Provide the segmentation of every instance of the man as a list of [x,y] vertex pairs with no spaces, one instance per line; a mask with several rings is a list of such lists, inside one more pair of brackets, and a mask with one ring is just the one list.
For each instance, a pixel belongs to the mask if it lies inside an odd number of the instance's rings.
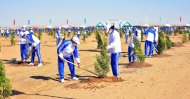
[[4,31],[5,30],[1,29],[1,34],[2,38],[4,35]]
[[56,30],[56,45],[58,45],[60,41],[60,34],[61,36],[60,29],[58,27]]
[[27,42],[29,45],[31,49],[32,53],[31,60],[30,64],[27,65],[34,65],[35,55],[36,53],[38,57],[38,67],[42,66],[42,62],[40,50],[40,41],[37,37],[32,34],[29,33],[29,34],[23,36],[25,39],[26,37]]
[[158,52],[158,27],[154,27],[155,33],[155,41],[153,45],[156,52],[157,54]]
[[128,26],[125,30],[125,38],[127,44],[128,42],[128,38],[130,29],[129,31],[129,27]]
[[141,42],[141,30],[137,28],[136,28],[134,36],[136,37],[139,42],[140,44]]
[[80,40],[80,28],[78,28],[77,31],[77,36]]
[[[155,34],[155,30],[151,27],[145,31],[144,34],[146,35],[145,48],[145,56],[147,57],[151,57],[153,54],[153,42],[155,42],[156,35]],[[148,49],[149,49],[149,50],[148,51]]]
[[128,47],[128,57],[129,63],[132,63],[136,61],[137,59],[136,60],[136,55],[134,53],[134,46],[133,39],[135,36],[135,34],[131,35],[130,41]]
[[[67,61],[70,70],[71,76],[72,79],[77,80],[79,79],[76,77],[75,70],[75,66],[72,64],[70,64],[73,63],[74,63],[74,59],[73,58],[74,56],[78,64],[78,67],[80,67],[80,59],[78,53],[78,49],[77,45],[81,44],[80,43],[78,37],[74,37],[70,40],[64,40],[58,48],[57,50],[58,58],[58,68],[60,80],[62,82],[64,82],[64,64],[65,60],[68,61],[69,61],[69,62],[68,62]],[[69,63],[70,61],[71,63],[70,63]]]
[[8,28],[6,28],[5,35],[6,39],[7,38],[10,36],[10,32]]
[[21,57],[22,62],[28,62],[28,48],[26,47],[28,47],[27,43],[26,38],[21,37],[24,35],[28,35],[26,34],[30,33],[26,30],[26,26],[24,24],[21,28],[21,29],[22,30],[18,29],[18,33],[16,33],[20,36],[19,37],[20,51]]
[[113,74],[115,77],[119,77],[119,70],[118,61],[120,56],[121,50],[121,46],[120,35],[115,29],[114,25],[110,27],[110,25],[108,25],[107,28],[108,31],[107,31],[109,34],[109,45],[107,47],[109,53],[111,53],[111,66]]
[[34,30],[31,26],[29,29],[29,34],[30,32],[33,36],[34,34]]

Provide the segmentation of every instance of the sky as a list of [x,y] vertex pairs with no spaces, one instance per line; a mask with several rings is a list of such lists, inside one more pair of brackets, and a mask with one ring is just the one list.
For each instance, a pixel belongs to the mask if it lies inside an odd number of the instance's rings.
[[[0,0],[0,7],[1,11],[0,18],[0,26],[13,26],[13,20],[16,20],[16,26],[27,25],[30,19],[30,25],[36,25],[45,26],[49,25],[56,26],[62,26],[67,24],[66,21],[68,18],[68,25],[75,26],[79,26],[83,25],[92,26],[96,25],[99,22],[103,22],[109,20],[116,20],[127,21],[133,25],[153,24],[157,24],[159,25],[168,23],[169,24],[186,24],[190,22],[190,0]],[[182,18],[182,22],[180,22],[180,15]],[[86,17],[86,24],[83,22]],[[49,20],[51,19],[51,25]]]

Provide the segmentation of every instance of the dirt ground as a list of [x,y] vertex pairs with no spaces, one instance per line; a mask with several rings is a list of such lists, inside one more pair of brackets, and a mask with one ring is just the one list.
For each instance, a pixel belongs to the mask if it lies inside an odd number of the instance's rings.
[[[150,66],[137,68],[138,67],[132,68],[125,68],[128,64],[128,58],[124,57],[127,53],[127,44],[124,43],[124,36],[122,39],[122,53],[119,62],[120,74],[122,78],[122,81],[116,82],[86,82],[82,80],[76,81],[71,80],[69,74],[68,65],[65,66],[65,72],[66,80],[64,83],[60,83],[58,77],[56,48],[55,43],[55,39],[43,33],[41,45],[41,49],[42,59],[44,63],[43,67],[31,66],[27,66],[27,64],[10,64],[6,62],[13,58],[17,58],[17,60],[20,60],[20,51],[18,42],[14,46],[10,46],[10,39],[7,39],[0,37],[2,48],[0,54],[0,59],[4,61],[5,63],[7,75],[11,82],[13,87],[13,95],[10,97],[13,99],[190,99],[190,65],[190,44],[189,42],[180,47],[173,48],[164,52],[166,56],[162,57],[157,56],[149,58],[146,58],[146,63],[150,64]],[[92,35],[86,40],[85,44],[81,39],[81,43],[79,46],[79,52],[81,60],[81,67],[94,72],[94,63],[96,60],[96,55],[99,54],[99,50],[96,49],[97,46],[94,35]],[[85,77],[94,77],[95,75],[78,68],[76,68],[77,75]],[[172,40],[176,42],[181,42],[181,36],[172,36]],[[107,76],[112,77],[111,70]],[[14,38],[17,40],[18,41],[18,38]],[[36,59],[37,62],[37,56]]]

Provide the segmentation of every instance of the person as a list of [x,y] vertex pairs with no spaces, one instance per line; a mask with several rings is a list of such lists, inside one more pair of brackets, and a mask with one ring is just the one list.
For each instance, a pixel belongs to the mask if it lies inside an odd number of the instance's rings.
[[[74,56],[78,64],[79,69],[80,67],[80,60],[78,52],[78,46],[76,46],[80,44],[78,37],[74,37],[70,40],[66,40],[62,41],[62,44],[61,42],[60,47],[59,45],[57,49],[58,59],[58,65],[59,77],[61,82],[64,82],[64,64],[65,60],[68,61],[69,61],[69,62],[68,62],[67,61],[70,70],[71,76],[72,79],[76,80],[80,79],[76,77],[75,70],[75,66],[72,64],[70,64],[73,63],[74,63],[74,59],[73,58]],[[70,63],[69,63],[70,61],[71,63]]]
[[134,32],[134,36],[136,37],[140,44],[141,42],[141,30],[137,28],[136,28]]
[[1,34],[2,38],[4,35],[4,31],[5,30],[1,29]]
[[58,27],[56,30],[56,44],[57,46],[60,42],[60,34],[61,36],[60,29]]
[[29,29],[29,33],[33,34],[34,36],[34,30],[31,26]]
[[21,58],[22,62],[28,62],[28,47],[27,43],[26,38],[21,37],[24,35],[27,35],[29,33],[26,29],[26,27],[27,26],[23,25],[20,30],[19,28],[17,33],[19,37],[20,51]]
[[78,28],[77,31],[77,36],[80,40],[80,28]]
[[130,31],[128,26],[125,30],[125,39],[126,43],[128,43],[128,39],[129,33]]
[[8,28],[6,28],[5,35],[6,39],[7,38],[10,36],[10,32]]
[[107,47],[109,53],[111,53],[111,64],[112,72],[115,77],[119,77],[119,68],[118,61],[120,56],[121,50],[121,44],[120,35],[116,30],[113,24],[113,26],[108,25],[107,27],[108,31],[107,31],[109,34],[109,45]]
[[[154,46],[153,50],[154,48],[157,54],[158,52],[158,27],[154,27],[155,33],[155,40],[153,46]],[[154,50],[153,51],[154,53]]]
[[130,41],[128,47],[128,57],[129,63],[132,63],[136,61],[137,59],[135,54],[134,53],[134,46],[135,46],[133,42],[133,37],[134,39],[135,35],[134,33],[130,38]]
[[31,58],[31,62],[27,65],[34,65],[35,55],[36,53],[38,57],[38,67],[42,66],[43,65],[42,62],[40,50],[40,41],[37,37],[32,34],[28,33],[30,34],[26,34],[22,36],[25,38],[26,38],[27,42],[29,45],[32,52]]
[[[155,42],[156,35],[155,34],[155,30],[151,27],[147,29],[144,33],[146,35],[145,48],[145,56],[147,57],[151,57],[153,54],[153,42]],[[149,51],[148,49],[149,47]]]
[[87,31],[84,27],[83,36],[84,42],[86,39],[86,37]]

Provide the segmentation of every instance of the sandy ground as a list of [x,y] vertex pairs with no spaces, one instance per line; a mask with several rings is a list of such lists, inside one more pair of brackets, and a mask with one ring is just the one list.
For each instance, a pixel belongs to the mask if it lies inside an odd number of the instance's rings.
[[[146,62],[152,65],[151,67],[137,68],[125,68],[128,63],[128,58],[122,56],[127,54],[127,44],[124,43],[124,38],[122,38],[122,47],[123,53],[122,53],[119,61],[120,71],[121,77],[125,80],[121,82],[104,82],[86,83],[79,81],[74,81],[70,79],[69,75],[68,65],[65,66],[65,75],[67,79],[64,83],[60,83],[58,77],[56,47],[54,38],[43,34],[42,38],[41,49],[42,59],[45,63],[45,65],[41,67],[33,66],[9,64],[5,64],[6,68],[7,75],[11,82],[13,87],[14,93],[11,97],[13,99],[190,99],[190,65],[190,43],[187,43],[182,47],[173,48],[164,52],[169,56],[160,58],[158,57],[146,58]],[[81,66],[86,69],[94,71],[94,65],[93,65],[96,60],[95,56],[99,53],[96,49],[97,46],[94,35],[92,35],[87,39],[86,43],[82,42],[79,46],[80,51],[79,52],[81,59]],[[2,46],[2,50],[0,53],[0,59],[5,60],[3,61],[9,60],[12,58],[17,58],[17,60],[20,60],[20,52],[18,43],[17,41],[15,46],[10,46],[10,39],[7,39],[0,37],[0,39]],[[83,70],[76,68],[77,74],[83,76],[94,76],[94,75]],[[182,41],[180,36],[174,37],[172,35],[172,40],[178,42]],[[112,76],[111,71],[107,76]]]

